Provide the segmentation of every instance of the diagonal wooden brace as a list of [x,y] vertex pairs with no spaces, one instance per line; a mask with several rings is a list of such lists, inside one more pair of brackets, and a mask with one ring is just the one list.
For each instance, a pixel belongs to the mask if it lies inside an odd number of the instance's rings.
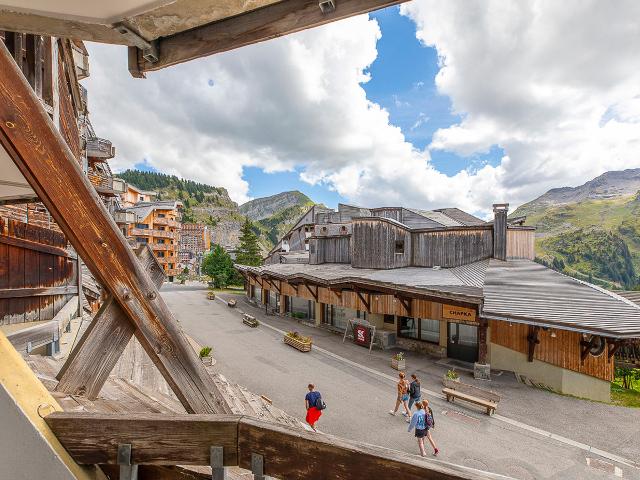
[[[110,296],[103,304],[76,347],[72,351],[64,365],[57,375],[59,382],[54,390],[74,395],[82,395],[91,399],[95,399],[135,332],[135,328],[114,299]],[[145,246],[138,251],[137,255],[144,269],[151,277],[157,288],[161,286],[165,277],[164,273],[149,247]]]
[[0,44],[0,142],[94,275],[108,291],[134,326],[141,344],[185,408],[189,413],[229,413],[229,407],[183,333],[178,323],[166,305],[153,282],[140,264],[67,145],[4,45]]

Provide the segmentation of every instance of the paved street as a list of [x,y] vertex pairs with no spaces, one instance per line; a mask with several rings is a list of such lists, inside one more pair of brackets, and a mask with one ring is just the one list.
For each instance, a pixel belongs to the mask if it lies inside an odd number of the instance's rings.
[[[201,344],[213,346],[217,363],[215,368],[230,379],[272,399],[275,405],[304,420],[304,396],[308,382],[316,383],[328,406],[319,424],[320,431],[417,454],[417,446],[412,434],[407,433],[403,417],[387,415],[395,400],[394,372],[388,364],[389,352],[374,351],[370,356],[365,348],[342,342],[337,335],[302,325],[291,319],[262,315],[262,311],[248,304],[242,296],[237,296],[238,309],[229,309],[220,300],[208,301],[204,290],[190,286],[168,285],[162,289],[163,296],[187,333]],[[492,381],[491,387],[504,396],[496,417],[490,418],[471,406],[449,404],[438,395],[428,395],[436,417],[434,437],[440,448],[442,460],[491,471],[522,479],[570,479],[621,478],[640,479],[640,469],[624,464],[625,460],[636,461],[640,456],[640,412],[561,396],[523,386],[506,373]],[[439,380],[448,367],[408,354],[408,373],[417,371],[423,381],[423,389],[439,393]],[[284,344],[279,330],[296,330],[314,337],[314,351],[303,354]],[[240,310],[252,313],[264,323],[253,330],[240,322]],[[552,439],[549,434],[561,435],[561,440]],[[616,462],[612,455],[623,457]],[[537,432],[536,428],[550,432]]]

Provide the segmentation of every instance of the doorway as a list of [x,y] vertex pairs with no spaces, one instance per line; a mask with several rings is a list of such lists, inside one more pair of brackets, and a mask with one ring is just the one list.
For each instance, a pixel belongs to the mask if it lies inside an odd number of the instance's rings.
[[478,358],[478,330],[476,326],[458,323],[448,322],[448,339],[447,356],[459,360],[472,363],[476,362]]

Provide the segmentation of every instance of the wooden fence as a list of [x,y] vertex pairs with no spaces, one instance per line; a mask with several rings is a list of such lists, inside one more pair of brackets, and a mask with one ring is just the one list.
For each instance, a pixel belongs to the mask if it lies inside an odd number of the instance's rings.
[[80,412],[55,412],[44,418],[46,422],[75,461],[82,464],[119,465],[119,446],[130,446],[130,463],[141,466],[196,465],[210,465],[213,458],[212,447],[222,448],[219,466],[238,466],[252,471],[259,479],[262,475],[289,480],[325,479],[344,480],[401,478],[405,480],[472,480],[505,479],[506,477],[439,461],[427,460],[414,455],[331,436],[304,431],[278,424],[240,415],[103,414]]
[[67,243],[63,234],[49,229],[13,220],[0,218],[0,325],[38,321],[51,320],[78,291],[77,258],[65,250]]

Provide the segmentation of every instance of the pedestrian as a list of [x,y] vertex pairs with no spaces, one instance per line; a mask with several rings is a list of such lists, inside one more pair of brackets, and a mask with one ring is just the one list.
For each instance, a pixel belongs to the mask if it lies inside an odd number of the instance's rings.
[[401,413],[406,417],[407,424],[410,420],[409,417],[412,416],[408,406],[409,396],[409,382],[406,380],[404,372],[398,372],[399,379],[397,383],[397,395],[396,404],[394,409],[389,411],[389,415],[396,415],[399,407],[402,404],[405,411]]
[[411,375],[412,380],[409,387],[409,398],[408,407],[410,411],[413,404],[418,402],[421,400],[420,381],[415,373]]
[[425,399],[421,403],[425,413],[426,436],[434,450],[433,456],[437,456],[439,454],[439,450],[436,445],[432,437],[431,430],[435,429],[435,421],[431,407],[429,405],[429,401]]
[[424,446],[424,438],[427,432],[426,425],[426,414],[422,407],[423,406],[421,401],[417,401],[415,404],[416,410],[411,417],[410,423],[408,427],[408,432],[411,432],[412,429],[415,429],[415,436],[417,440],[421,456],[426,456],[426,452]]
[[308,388],[309,392],[305,395],[305,407],[307,412],[306,417],[306,421],[314,431],[317,431],[315,426],[321,415],[324,408],[324,404],[320,392],[316,391],[314,384],[309,383]]

